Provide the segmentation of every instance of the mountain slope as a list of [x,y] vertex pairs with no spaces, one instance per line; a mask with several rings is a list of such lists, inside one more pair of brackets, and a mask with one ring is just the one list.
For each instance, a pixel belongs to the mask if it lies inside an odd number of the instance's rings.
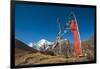
[[81,46],[82,44],[82,50],[83,54],[87,54],[87,58],[91,60],[94,60],[95,52],[95,36],[91,36],[91,37],[84,41],[83,40]]
[[[47,51],[48,52],[39,51],[35,49],[34,49],[31,47],[30,47],[21,41],[16,39],[15,40],[15,65],[17,66],[21,64],[23,64],[24,60],[25,59],[26,62],[26,59],[24,58],[30,57],[31,57],[30,54],[34,55],[33,56],[38,53],[40,53],[42,55],[52,55],[52,53]],[[36,59],[36,58],[35,57],[35,59]]]
[[34,53],[38,51],[28,46],[24,43],[19,40],[15,39],[15,64],[18,65],[16,64],[20,63],[20,59],[19,61],[20,57],[21,57],[30,53]]
[[41,39],[41,40],[35,43],[33,42],[32,44],[32,42],[28,45],[31,47],[32,47],[37,50],[42,51],[46,51],[49,47],[49,46],[53,44],[53,42],[50,42],[45,39]]
[[[34,52],[38,51],[30,47],[24,43],[19,40],[16,39],[15,42],[15,50],[17,52],[19,51],[17,50],[16,49],[19,49],[21,52],[21,50],[23,51]],[[20,51],[19,53],[21,53]]]

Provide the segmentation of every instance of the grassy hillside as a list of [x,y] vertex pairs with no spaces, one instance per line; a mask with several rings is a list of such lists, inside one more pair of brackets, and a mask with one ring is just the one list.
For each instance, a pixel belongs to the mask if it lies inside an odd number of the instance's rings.
[[24,43],[19,40],[16,39],[15,42],[15,64],[17,65],[19,61],[17,60],[24,55],[26,55],[30,53],[33,53],[34,51],[34,53],[38,51],[34,49],[32,49],[32,48],[28,46]]

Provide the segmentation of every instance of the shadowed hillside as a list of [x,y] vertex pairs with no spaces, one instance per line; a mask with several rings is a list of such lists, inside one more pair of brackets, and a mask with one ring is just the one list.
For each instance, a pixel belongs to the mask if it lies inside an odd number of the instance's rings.
[[[15,48],[16,48],[15,50],[16,52],[21,53],[21,51],[33,52],[37,52],[38,51],[30,47],[24,43],[19,40],[16,39],[15,42]],[[20,49],[18,50],[16,50],[16,49]]]
[[24,55],[31,53],[33,53],[34,51],[34,53],[38,51],[28,46],[24,43],[19,40],[16,39],[15,42],[15,64],[18,64],[19,62],[19,58],[23,56]]

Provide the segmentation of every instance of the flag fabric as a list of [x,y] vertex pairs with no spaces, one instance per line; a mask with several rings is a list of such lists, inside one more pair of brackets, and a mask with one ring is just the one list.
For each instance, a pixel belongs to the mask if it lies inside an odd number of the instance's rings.
[[81,55],[81,43],[80,36],[78,28],[77,22],[74,15],[71,15],[69,21],[70,30],[71,30],[74,40],[74,55],[78,57]]

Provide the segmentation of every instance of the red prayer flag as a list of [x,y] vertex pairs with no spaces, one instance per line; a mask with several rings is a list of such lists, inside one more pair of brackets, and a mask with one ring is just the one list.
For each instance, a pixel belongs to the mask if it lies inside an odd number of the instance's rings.
[[81,42],[79,33],[78,28],[77,22],[76,21],[74,16],[71,20],[70,18],[70,27],[74,40],[74,52],[75,56],[79,57],[81,54]]

